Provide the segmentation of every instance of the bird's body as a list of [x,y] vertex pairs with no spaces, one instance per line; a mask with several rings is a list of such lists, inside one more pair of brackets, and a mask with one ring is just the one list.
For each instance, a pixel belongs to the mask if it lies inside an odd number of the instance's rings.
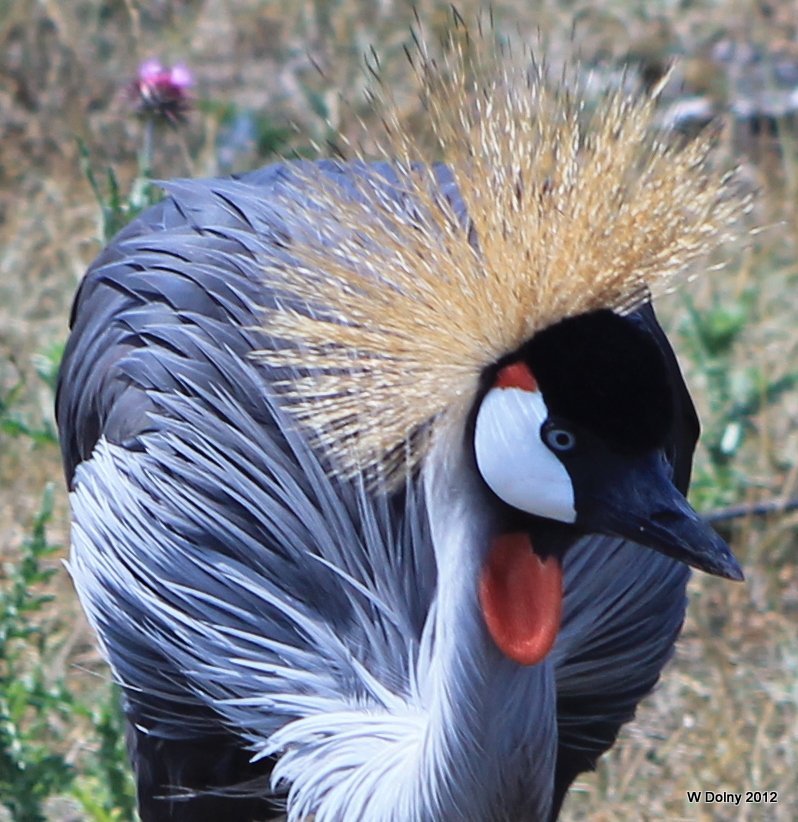
[[[349,428],[334,408],[314,434],[292,320],[366,324],[333,308],[302,308],[306,295],[279,272],[319,268],[324,255],[351,241],[351,223],[329,209],[389,203],[382,218],[412,223],[429,207],[398,165],[326,162],[274,165],[238,178],[170,183],[167,198],[126,228],[92,265],[77,297],[60,381],[58,416],[74,517],[71,571],[85,608],[123,690],[143,820],[256,820],[287,811],[291,820],[389,822],[547,820],[554,817],[574,776],[592,766],[658,679],[683,621],[687,566],[620,537],[631,536],[613,523],[594,530],[580,520],[587,508],[578,486],[565,510],[556,494],[545,514],[508,503],[489,463],[494,414],[503,414],[507,374],[522,374],[510,387],[521,403],[539,394],[530,367],[561,417],[570,400],[544,368],[556,339],[537,334],[518,371],[485,370],[463,416],[436,415],[430,427],[403,428],[407,441],[424,440],[398,471],[393,440],[376,441],[352,456],[317,432],[342,429],[346,446],[361,423],[374,429],[374,414],[390,429],[377,389]],[[677,364],[648,304],[623,319],[598,310],[602,341],[618,332],[618,371],[624,372],[624,348],[643,349],[661,378],[665,410],[640,430],[671,463],[674,483],[685,491],[698,427]],[[423,169],[423,185],[475,249],[470,202],[456,173],[442,165]],[[510,590],[519,578],[558,600],[558,578],[545,569],[552,555],[562,568],[562,614],[552,605],[550,627],[528,626],[512,609],[523,600]],[[640,541],[728,575],[735,574],[714,542],[704,555],[640,526]],[[594,366],[577,322],[565,325],[568,350],[584,350],[586,383]],[[380,448],[393,453],[382,482],[369,455]],[[612,442],[619,424],[613,399],[601,429]],[[579,477],[583,467],[555,463],[552,476]],[[367,300],[370,287],[361,280],[344,297]],[[324,378],[346,371],[336,360]]]

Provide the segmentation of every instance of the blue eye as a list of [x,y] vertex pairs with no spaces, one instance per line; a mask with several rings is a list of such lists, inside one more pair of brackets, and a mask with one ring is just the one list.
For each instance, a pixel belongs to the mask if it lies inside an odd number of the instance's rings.
[[545,443],[554,451],[565,452],[572,450],[576,445],[576,437],[572,432],[564,428],[558,427],[551,427],[544,430],[543,434]]

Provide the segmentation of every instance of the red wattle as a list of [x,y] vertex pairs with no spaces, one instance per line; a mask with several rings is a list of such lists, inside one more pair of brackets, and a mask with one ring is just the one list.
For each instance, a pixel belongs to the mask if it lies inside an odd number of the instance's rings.
[[555,557],[542,558],[535,554],[529,536],[524,533],[500,534],[493,541],[480,578],[479,597],[485,623],[492,638],[504,655],[521,665],[533,665],[543,660],[552,648],[559,629],[562,603],[562,571],[560,563]]

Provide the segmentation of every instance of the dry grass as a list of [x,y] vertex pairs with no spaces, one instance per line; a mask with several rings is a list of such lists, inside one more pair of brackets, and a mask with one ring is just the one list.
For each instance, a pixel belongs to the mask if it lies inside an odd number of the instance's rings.
[[[69,302],[82,272],[99,246],[97,207],[80,167],[76,137],[85,140],[97,171],[112,163],[124,185],[133,177],[142,127],[129,113],[120,91],[146,56],[185,61],[198,76],[197,97],[215,103],[193,113],[187,128],[158,136],[155,175],[208,174],[261,163],[261,153],[253,145],[234,145],[223,112],[245,113],[265,140],[271,123],[297,122],[297,147],[328,138],[327,122],[347,132],[360,110],[340,104],[339,89],[355,100],[364,83],[360,56],[372,43],[378,46],[388,78],[402,94],[402,47],[412,15],[405,3],[350,0],[303,2],[80,0],[74,2],[1,0],[0,17],[0,390],[25,380],[19,410],[33,420],[50,418],[51,392],[33,376],[32,357],[65,337]],[[696,576],[688,622],[667,676],[596,773],[579,779],[563,813],[566,820],[792,820],[798,817],[798,590],[796,514],[735,521],[729,535],[748,575],[744,586]],[[746,187],[760,191],[754,220],[769,227],[735,252],[727,269],[695,285],[691,299],[704,312],[726,307],[743,312],[744,329],[720,358],[731,400],[718,403],[717,383],[696,351],[696,332],[685,301],[672,297],[663,307],[709,433],[725,431],[738,393],[765,398],[769,386],[796,373],[798,338],[792,305],[797,281],[798,193],[798,132],[782,121],[778,140],[729,127],[723,148],[727,161],[741,164]],[[712,0],[674,5],[649,3],[647,15],[636,14],[628,1],[588,4],[508,0],[494,3],[495,17],[530,32],[536,25],[554,55],[566,48],[572,19],[577,19],[576,38],[587,63],[599,58],[609,67],[626,54],[647,73],[656,73],[672,54],[684,55],[675,80],[727,104],[752,83],[752,73],[739,60],[719,61],[718,54],[730,44],[741,56],[748,47],[761,54],[760,66],[798,63],[798,12],[792,0]],[[699,453],[697,502],[702,505],[798,496],[798,399],[794,390],[749,406],[741,418],[746,440],[723,465],[705,448]],[[0,434],[0,559],[13,559],[37,506],[44,481],[61,479],[57,450]],[[47,616],[58,639],[52,670],[67,670],[76,688],[91,694],[98,680],[80,669],[99,667],[64,574],[53,584],[58,609]],[[687,790],[777,790],[778,805],[687,803]],[[446,25],[450,12],[445,4],[422,0],[415,3],[433,31]],[[82,746],[91,743],[87,727],[53,729],[68,736],[69,756],[79,763]],[[66,504],[60,496],[54,536],[67,542]],[[420,116],[408,102],[408,123]],[[477,5],[463,1],[466,16]]]

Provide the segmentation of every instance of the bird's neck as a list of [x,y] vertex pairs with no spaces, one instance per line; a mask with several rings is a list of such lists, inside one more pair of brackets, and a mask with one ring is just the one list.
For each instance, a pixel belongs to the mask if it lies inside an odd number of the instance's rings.
[[524,668],[505,657],[492,640],[485,625],[478,594],[479,580],[497,524],[495,509],[468,462],[467,455],[456,447],[447,448],[445,459],[429,460],[437,469],[426,478],[425,490],[438,572],[437,593],[419,657],[417,683],[428,716],[425,755],[443,805],[440,818],[483,819],[544,819],[548,815],[557,735],[553,671],[547,662]]
[[[293,705],[297,717],[271,736],[263,754],[280,753],[272,778],[290,786],[289,820],[312,817],[322,822],[346,819],[385,822],[456,820],[460,822],[541,822],[549,817],[557,746],[556,703],[553,668],[549,660],[524,668],[504,656],[492,640],[483,618],[478,591],[480,575],[497,524],[496,515],[467,459],[455,446],[430,455],[423,491],[431,534],[417,533],[412,551],[433,552],[436,569],[435,593],[417,646],[416,635],[408,635],[409,677],[400,683],[379,676],[379,666],[355,665],[351,675],[362,680],[357,696],[332,694],[290,694],[280,703]],[[390,651],[394,660],[397,650],[382,646],[380,632],[364,633],[373,644],[372,659]],[[430,557],[416,557],[410,566],[431,567]]]

